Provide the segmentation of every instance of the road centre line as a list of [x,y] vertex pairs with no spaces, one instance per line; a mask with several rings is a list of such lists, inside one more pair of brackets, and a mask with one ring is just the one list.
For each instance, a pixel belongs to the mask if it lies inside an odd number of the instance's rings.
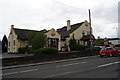
[[31,69],[33,70],[28,70],[16,72],[8,73],[2,74],[3,76],[6,75],[10,75],[20,73],[24,73],[28,72],[37,71],[39,69]]
[[[80,64],[80,63],[71,63],[72,64],[68,64],[56,66],[57,67],[62,67],[75,65]],[[87,61],[83,62],[82,61],[81,64],[83,64],[89,62]]]
[[30,72],[33,71],[37,71],[39,69],[35,69],[31,70],[27,70],[19,72],[20,73]]
[[103,67],[111,65],[120,63],[120,61],[115,62],[106,64],[104,64],[97,67]]
[[3,76],[8,75],[17,74],[19,72],[11,72],[13,73],[8,73],[2,74]]
[[63,67],[67,66],[76,65],[80,63],[71,63],[73,64],[68,64],[56,66],[57,67]]
[[87,61],[83,62],[80,62],[83,64],[89,62]]

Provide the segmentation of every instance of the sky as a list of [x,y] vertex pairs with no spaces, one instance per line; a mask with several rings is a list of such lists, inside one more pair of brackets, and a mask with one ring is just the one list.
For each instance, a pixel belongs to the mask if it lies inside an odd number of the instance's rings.
[[71,24],[79,23],[85,21],[85,20],[89,21],[88,9],[92,10],[91,11],[91,24],[93,29],[93,33],[96,39],[99,35],[102,38],[108,37],[109,38],[113,38],[117,37],[118,25],[118,4],[119,0],[0,0],[0,37],[1,41],[4,35],[8,36],[10,32],[10,25],[12,25],[13,24],[15,28],[27,29],[36,30],[40,30],[45,29],[49,30],[49,29],[53,28],[57,29],[63,27],[67,25],[66,21],[69,20],[71,20]]

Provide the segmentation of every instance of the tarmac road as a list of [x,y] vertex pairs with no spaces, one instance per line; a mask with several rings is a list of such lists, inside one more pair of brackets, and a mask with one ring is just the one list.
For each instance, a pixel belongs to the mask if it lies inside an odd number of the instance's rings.
[[98,56],[94,56],[96,57],[91,57],[86,59],[78,60],[69,61],[65,62],[54,63],[41,65],[25,67],[18,68],[8,69],[3,70],[2,73],[3,80],[4,80],[4,78],[32,78],[36,79],[37,78],[118,78],[119,76],[120,69],[119,68],[120,61],[118,61],[118,58],[120,57],[114,57],[102,58]]

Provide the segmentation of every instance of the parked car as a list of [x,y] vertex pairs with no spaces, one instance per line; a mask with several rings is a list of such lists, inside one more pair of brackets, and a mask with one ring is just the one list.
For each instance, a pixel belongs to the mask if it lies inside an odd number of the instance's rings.
[[117,49],[113,47],[105,47],[107,48],[102,48],[100,51],[100,55],[101,57],[106,56],[118,56],[120,53],[120,51]]

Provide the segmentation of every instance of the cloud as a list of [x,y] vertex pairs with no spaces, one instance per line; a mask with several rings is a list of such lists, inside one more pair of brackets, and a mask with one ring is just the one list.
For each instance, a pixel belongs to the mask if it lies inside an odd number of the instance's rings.
[[[55,28],[55,29],[60,28],[66,25],[66,21],[69,19],[70,19],[72,24],[78,23],[88,19],[88,9],[91,9],[92,16],[92,26],[94,31],[93,31],[95,36],[108,37],[116,37],[115,34],[115,30],[112,28],[117,26],[117,16],[118,18],[117,9],[117,4],[118,0],[97,0],[99,1],[93,0],[43,0],[45,1],[41,0],[1,0],[0,3],[0,18],[1,16],[0,23],[1,28],[0,31],[0,39],[2,39],[3,35],[6,34],[8,36],[10,29],[10,25],[13,24],[14,24],[16,28],[22,28],[38,30],[44,29],[48,29]],[[110,32],[108,35],[107,32]],[[109,1],[109,5],[108,3]]]

